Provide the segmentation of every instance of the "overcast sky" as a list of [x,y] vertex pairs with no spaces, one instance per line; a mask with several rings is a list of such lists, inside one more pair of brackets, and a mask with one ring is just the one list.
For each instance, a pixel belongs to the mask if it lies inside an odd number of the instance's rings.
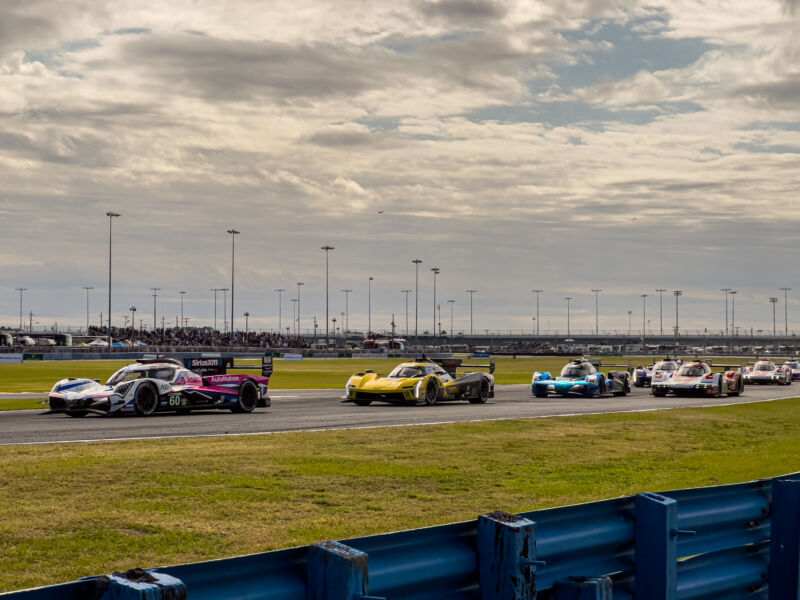
[[[251,328],[277,328],[278,288],[284,288],[281,326],[286,327],[300,280],[302,329],[309,329],[314,315],[325,328],[325,243],[336,248],[330,252],[330,315],[340,318],[348,288],[350,328],[367,328],[368,278],[372,276],[372,329],[388,328],[393,312],[400,331],[405,329],[404,289],[415,289],[414,257],[420,259],[420,331],[433,327],[433,267],[438,267],[437,298],[448,330],[452,298],[456,331],[469,329],[469,289],[474,289],[474,329],[532,329],[536,289],[540,289],[540,329],[566,328],[566,297],[570,295],[572,330],[594,328],[594,288],[600,288],[600,329],[627,329],[629,309],[635,329],[642,326],[642,294],[647,294],[647,317],[658,330],[658,288],[664,288],[665,330],[674,323],[674,288],[684,290],[680,306],[681,328],[724,328],[724,288],[736,289],[736,326],[772,329],[771,295],[778,297],[778,329],[783,326],[783,287],[789,287],[789,326],[800,331],[800,273],[795,265],[800,211],[800,10],[797,0],[611,2],[607,0],[492,1],[488,0],[334,0],[250,1],[0,0],[0,324],[15,325],[19,317],[19,287],[24,287],[23,307],[40,325],[85,323],[85,286],[91,286],[91,322],[107,311],[108,210],[119,212],[113,235],[113,324],[134,304],[145,323],[153,321],[151,287],[161,287],[157,310],[174,324],[182,288],[190,325],[211,323],[214,287],[230,287],[231,226],[242,231],[236,240],[236,319],[249,310]],[[415,297],[408,295],[412,330]]]

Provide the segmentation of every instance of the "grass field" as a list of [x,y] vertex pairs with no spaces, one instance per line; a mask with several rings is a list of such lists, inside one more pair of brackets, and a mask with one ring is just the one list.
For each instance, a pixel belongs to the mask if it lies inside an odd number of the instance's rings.
[[[0,399],[0,410],[14,410],[24,408],[41,408],[39,402],[44,399],[55,382],[66,377],[84,377],[106,381],[110,375],[131,361],[30,361],[20,364],[0,364],[0,392],[30,392],[43,394],[41,399],[19,400]],[[277,359],[274,366],[275,370],[270,382],[270,389],[310,389],[343,388],[349,376],[365,369],[371,369],[386,375],[401,359],[378,359],[309,359],[302,361],[285,361]],[[565,357],[521,357],[516,359],[509,357],[498,357],[496,375],[497,384],[514,383],[529,383],[534,370],[560,370],[566,361]],[[242,363],[254,365],[253,373],[257,373],[257,358]],[[486,363],[486,358],[467,362]],[[609,359],[608,362],[618,362],[623,359]]]
[[279,434],[247,437],[0,447],[0,591],[75,579],[85,575],[223,557],[314,542],[464,520],[498,508],[513,512],[643,492],[734,482],[800,471],[800,400],[787,400],[709,409],[684,409],[660,412],[328,432]]

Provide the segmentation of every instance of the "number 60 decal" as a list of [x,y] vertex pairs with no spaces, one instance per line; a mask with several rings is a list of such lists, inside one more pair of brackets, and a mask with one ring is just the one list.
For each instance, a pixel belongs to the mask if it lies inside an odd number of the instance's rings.
[[174,407],[175,406],[181,406],[183,402],[182,403],[182,398],[180,394],[172,394],[169,398],[169,405]]

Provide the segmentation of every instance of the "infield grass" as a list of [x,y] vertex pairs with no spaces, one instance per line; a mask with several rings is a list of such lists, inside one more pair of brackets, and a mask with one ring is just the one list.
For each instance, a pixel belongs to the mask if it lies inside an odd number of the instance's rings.
[[652,412],[360,430],[276,434],[239,437],[0,447],[0,592],[140,566],[152,567],[269,550],[329,539],[339,539],[470,519],[496,509],[515,512],[619,496],[625,494],[736,482],[800,471],[800,401],[795,399],[745,405]]

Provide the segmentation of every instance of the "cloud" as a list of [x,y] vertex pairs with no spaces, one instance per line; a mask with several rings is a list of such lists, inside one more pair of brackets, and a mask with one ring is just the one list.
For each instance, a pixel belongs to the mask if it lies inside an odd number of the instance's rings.
[[448,22],[459,24],[482,26],[486,26],[488,22],[502,19],[506,13],[505,7],[501,4],[492,0],[438,0],[422,2],[419,6],[421,13],[427,17],[440,18]]

